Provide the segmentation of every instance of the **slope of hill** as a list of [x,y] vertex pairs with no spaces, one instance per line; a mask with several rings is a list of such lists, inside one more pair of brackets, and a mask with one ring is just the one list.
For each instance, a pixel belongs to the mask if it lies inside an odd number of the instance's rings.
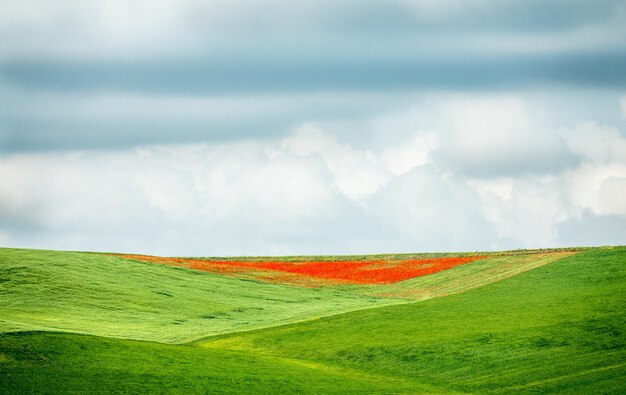
[[419,385],[427,384],[441,389],[466,392],[509,391],[517,390],[592,393],[606,392],[623,393],[626,388],[626,262],[626,248],[587,251],[502,281],[459,294],[418,303],[361,311],[311,322],[208,340],[199,345],[213,349],[234,350],[260,355],[276,355],[411,381]]
[[[278,325],[378,306],[410,302],[416,299],[426,299],[477,287],[559,259],[573,252],[564,251],[497,255],[433,274],[391,284],[301,287],[265,282],[237,271],[235,275],[248,277],[240,278],[164,264],[156,264],[134,259],[124,259],[106,254],[10,249],[0,249],[0,332],[31,330],[44,331],[63,331],[104,336],[177,343],[211,335]],[[168,263],[169,258],[158,258]]]
[[[3,331],[45,329],[45,323],[66,324],[65,331],[124,337],[135,334],[167,343],[198,337],[201,332],[216,333],[209,324],[195,326],[173,322],[221,308],[228,311],[243,309],[237,319],[262,317],[264,329],[235,333],[246,325],[223,326],[224,334],[178,345],[91,336],[72,333],[26,332],[0,334],[0,392],[55,393],[74,391],[258,393],[262,392],[341,393],[533,392],[620,393],[625,392],[626,358],[626,248],[592,248],[579,253],[548,256],[543,253],[503,254],[438,273],[391,285],[306,288],[270,284],[93,254],[14,250],[1,250],[0,317]],[[244,309],[265,302],[268,310]],[[417,303],[409,298],[435,298]]]
[[6,249],[0,249],[0,332],[31,330],[42,331],[64,331],[96,335],[177,343],[209,335],[281,324],[383,304],[395,303],[401,300],[343,293],[334,290],[299,288],[217,275],[183,268],[124,260],[113,256],[86,253]]

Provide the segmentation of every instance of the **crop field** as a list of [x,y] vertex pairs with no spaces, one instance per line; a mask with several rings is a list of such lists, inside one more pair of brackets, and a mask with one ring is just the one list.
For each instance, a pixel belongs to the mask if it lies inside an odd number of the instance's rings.
[[626,393],[626,246],[497,252],[326,257],[171,258],[139,255],[9,249],[0,249],[0,393],[126,392],[131,393],[607,393]]

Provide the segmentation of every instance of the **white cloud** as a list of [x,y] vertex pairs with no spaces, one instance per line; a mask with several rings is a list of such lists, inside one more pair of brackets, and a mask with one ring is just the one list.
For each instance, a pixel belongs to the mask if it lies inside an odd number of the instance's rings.
[[438,141],[435,133],[431,132],[420,133],[418,132],[407,142],[398,146],[386,149],[382,154],[382,158],[386,163],[389,168],[394,175],[400,175],[405,173],[418,166],[426,165],[429,161],[429,154],[432,150],[436,149],[438,145]]
[[377,215],[393,229],[398,229],[407,240],[406,245],[412,246],[411,250],[437,250],[441,251],[470,250],[478,248],[485,248],[494,237],[493,233],[480,214],[480,201],[476,193],[466,186],[461,180],[443,175],[430,165],[426,165],[415,168],[393,179],[375,196],[368,202],[370,210]]
[[580,210],[587,209],[597,215],[626,215],[626,196],[625,192],[626,172],[626,164],[622,163],[599,164],[585,163],[566,174],[568,190],[572,204]]
[[600,186],[598,194],[599,196],[598,202],[605,214],[619,214],[626,217],[626,171],[620,176],[607,177]]
[[[314,127],[306,125],[282,141],[252,141],[208,145],[150,146],[128,150],[37,153],[9,156],[0,159],[0,172],[9,175],[0,187],[0,217],[9,222],[22,221],[29,234],[11,238],[17,243],[36,242],[38,247],[138,251],[171,254],[293,253],[298,252],[379,252],[390,246],[404,249],[408,245],[418,245],[426,249],[444,249],[449,246],[469,246],[474,239],[465,237],[474,217],[474,206],[466,204],[465,188],[456,181],[447,181],[427,163],[428,153],[436,145],[431,134],[416,134],[405,143],[392,146],[380,154],[341,143]],[[400,155],[394,162],[393,153]]]
[[[511,238],[519,244],[527,247],[557,245],[560,239],[559,229],[567,220],[585,218],[593,222],[593,218],[585,217],[587,211],[597,216],[626,215],[626,141],[617,129],[583,121],[571,129],[563,129],[558,132],[570,152],[580,157],[581,162],[546,176],[523,175],[494,178],[470,179],[468,183],[478,192],[482,200],[482,209],[486,219],[492,223],[501,238]],[[542,143],[542,139],[532,142],[539,147]],[[527,154],[527,160],[532,160],[532,155]],[[520,147],[522,151],[532,146]]]
[[626,95],[620,98],[620,106],[621,112],[623,117],[626,118]]
[[560,180],[553,177],[530,177],[528,178],[507,178],[491,180],[473,180],[468,183],[477,191],[482,201],[482,210],[486,219],[493,224],[499,237],[513,239],[517,245],[527,247],[544,247],[557,245],[559,240],[558,226],[567,219],[569,215],[560,184]]
[[564,130],[560,133],[564,137],[571,152],[581,156],[586,160],[596,163],[606,163],[617,162],[626,164],[626,138],[622,137],[618,129],[607,126],[602,126],[592,122],[585,122],[577,124],[574,129]]
[[[559,246],[567,243],[559,231],[568,226],[569,237],[579,242],[584,223],[617,224],[626,216],[626,167],[623,138],[618,130],[586,122],[569,129],[560,129],[558,134],[546,128],[534,130],[534,126],[542,124],[528,103],[520,98],[486,100],[482,97],[441,100],[431,129],[420,126],[421,113],[414,111],[374,120],[374,129],[388,132],[384,145],[348,144],[315,124],[305,124],[283,139],[253,139],[213,144],[166,145],[104,151],[33,152],[0,157],[0,228],[5,235],[1,242],[24,247],[113,250],[185,255],[391,252]],[[561,145],[581,160],[527,173],[524,161],[510,161],[510,156],[534,160],[554,150],[541,148],[541,144]],[[504,177],[496,170],[475,175],[462,169],[475,166],[509,166]],[[544,153],[533,157],[532,150]],[[512,171],[511,162],[521,171]]]
[[441,166],[455,172],[476,177],[511,176],[523,173],[534,173],[545,174],[557,170],[567,163],[569,153],[562,138],[558,134],[542,125],[543,115],[529,105],[522,97],[507,95],[484,96],[457,96],[441,102],[438,128],[443,136],[439,157]]
[[579,166],[568,171],[565,176],[572,204],[579,210],[589,210],[597,215],[626,215],[626,140],[616,128],[600,125],[591,122],[579,123],[575,128],[561,131],[571,151],[581,156],[583,161]]
[[374,194],[393,177],[401,175],[416,167],[426,165],[429,161],[429,154],[437,148],[438,142],[436,135],[432,132],[419,132],[413,133],[408,140],[402,143],[388,148],[379,154],[366,149],[358,150],[347,144],[337,142],[335,138],[313,125],[304,125],[298,129],[294,135],[284,140],[282,144],[285,149],[298,155],[305,157],[314,154],[320,155],[327,165],[329,170],[334,176],[336,188],[349,198],[357,200],[365,198]]
[[294,136],[287,139],[283,142],[283,146],[288,150],[298,155],[307,156],[318,153],[324,160],[335,179],[335,184],[342,193],[352,199],[358,199],[373,194],[388,180],[390,176],[388,171],[377,155],[368,150],[362,151],[354,150],[350,145],[338,143],[333,137],[323,133],[320,129],[310,125],[305,125],[298,130]]
[[[333,192],[323,167],[316,161],[306,160],[285,152],[276,156],[265,143],[234,143],[214,146],[201,144],[184,146],[150,147],[133,150],[94,152],[90,151],[78,156],[72,153],[14,155],[0,159],[0,171],[4,176],[0,191],[0,224],[21,222],[32,229],[33,237],[40,232],[67,236],[58,248],[72,241],[67,233],[78,232],[91,235],[90,244],[113,250],[121,238],[148,245],[150,240],[174,231],[188,237],[197,250],[202,245],[198,242],[223,226],[231,232],[243,232],[249,228],[274,233],[278,223],[304,221],[327,216],[333,208]],[[159,251],[174,251],[177,247],[161,244],[150,248]],[[206,245],[216,248],[217,237]],[[95,241],[99,235],[113,240]]]

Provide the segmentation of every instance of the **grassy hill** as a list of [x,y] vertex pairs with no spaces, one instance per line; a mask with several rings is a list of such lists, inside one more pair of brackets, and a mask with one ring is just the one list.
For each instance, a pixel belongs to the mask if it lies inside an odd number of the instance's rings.
[[[167,266],[128,261],[104,255],[0,249],[0,329],[7,333],[0,336],[0,392],[53,393],[73,391],[259,393],[340,393],[353,392],[384,393],[521,392],[624,393],[626,370],[626,248],[595,248],[574,254],[548,255],[544,252],[501,254],[457,268],[394,285],[299,288],[238,279]],[[224,312],[223,319],[199,318]],[[166,344],[195,338],[192,343]],[[120,337],[160,341],[125,340]],[[239,332],[256,326],[261,329]]]
[[411,381],[419,385],[427,384],[443,390],[477,392],[518,390],[593,393],[606,392],[623,393],[626,386],[626,248],[611,250],[595,250],[587,251],[505,280],[459,294],[418,303],[362,311],[300,324],[207,340],[198,344],[211,349],[236,350],[259,355],[276,355]]
[[410,302],[416,299],[426,299],[477,287],[556,260],[573,253],[565,251],[498,255],[432,275],[383,286],[364,285],[304,288],[220,275],[166,265],[159,265],[102,254],[14,249],[0,249],[0,332],[25,331],[63,331],[104,336],[174,343],[185,342],[206,336],[278,325],[372,307]]
[[52,331],[64,331],[104,336],[178,343],[209,335],[300,321],[305,319],[397,302],[394,298],[384,298],[341,292],[335,290],[299,288],[223,276],[187,269],[126,260],[104,254],[10,249],[0,249],[0,333],[21,330]]

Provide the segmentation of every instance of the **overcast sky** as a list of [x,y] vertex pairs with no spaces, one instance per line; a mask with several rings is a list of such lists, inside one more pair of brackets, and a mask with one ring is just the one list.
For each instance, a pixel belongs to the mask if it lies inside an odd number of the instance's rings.
[[463,251],[584,245],[626,244],[626,0],[349,0],[345,1],[175,0],[3,0],[0,15],[0,246],[131,252],[184,256],[384,253],[388,252]]

